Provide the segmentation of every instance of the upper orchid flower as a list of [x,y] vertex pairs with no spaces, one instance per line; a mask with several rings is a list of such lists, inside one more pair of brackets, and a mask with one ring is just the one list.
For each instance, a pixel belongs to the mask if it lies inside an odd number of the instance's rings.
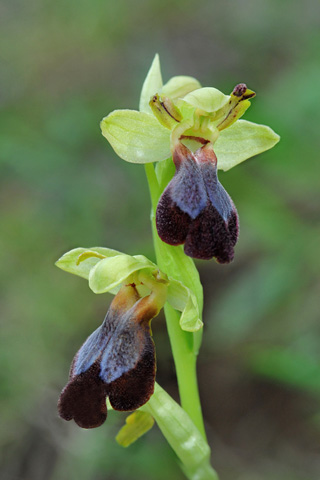
[[269,127],[239,119],[250,105],[249,99],[256,95],[243,84],[238,84],[230,95],[226,95],[214,88],[202,88],[198,81],[191,77],[182,76],[174,77],[163,86],[161,75],[159,59],[156,54],[143,86],[140,101],[140,111],[126,110],[116,110],[103,119],[101,123],[102,132],[119,156],[127,161],[135,163],[159,162],[172,156],[176,169],[176,173],[161,196],[156,214],[158,234],[164,242],[174,245],[185,244],[185,254],[196,258],[207,259],[214,257],[221,263],[229,263],[233,257],[233,248],[238,238],[238,218],[236,209],[230,197],[219,182],[217,175],[217,169],[227,170],[249,158],[273,147],[280,139]]
[[167,243],[173,245],[185,244],[184,249],[185,253],[193,258],[208,259],[215,257],[219,263],[229,263],[233,258],[233,249],[238,237],[238,221],[237,212],[231,199],[217,178],[217,160],[210,142],[198,149],[194,154],[180,142],[173,152],[173,158],[176,168],[176,173],[163,193],[159,201],[156,213],[156,221],[158,233],[161,239]]

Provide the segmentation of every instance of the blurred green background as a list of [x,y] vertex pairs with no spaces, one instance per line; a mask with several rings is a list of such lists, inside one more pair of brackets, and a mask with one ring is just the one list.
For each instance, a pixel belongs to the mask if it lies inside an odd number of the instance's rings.
[[[320,421],[319,222],[320,181],[319,150],[320,99],[319,29],[320,7],[319,1],[279,0],[198,0],[139,0],[135,2],[92,0],[3,0],[0,9],[0,71],[1,259],[0,434],[1,456],[0,477],[4,480],[70,480],[183,479],[176,460],[157,428],[125,451],[113,440],[126,415],[111,413],[105,426],[88,432],[57,418],[56,401],[66,381],[70,362],[82,342],[101,322],[111,300],[111,295],[94,296],[84,280],[68,275],[54,267],[54,262],[66,251],[77,246],[106,246],[133,254],[141,253],[153,258],[149,220],[149,199],[143,168],[120,161],[100,133],[99,120],[116,108],[137,108],[141,85],[156,51],[160,54],[164,82],[177,73],[196,76],[204,86],[215,86],[228,94],[238,82],[244,82],[258,94],[244,118],[269,125],[283,138],[277,147],[219,176],[237,206],[241,222],[241,234],[234,262],[228,266],[217,265],[214,261],[198,263],[205,290],[205,325],[203,349],[199,359],[199,379],[205,419],[215,467],[223,480],[318,480],[320,476]],[[152,322],[157,350],[159,383],[177,399],[176,381],[163,317]]]

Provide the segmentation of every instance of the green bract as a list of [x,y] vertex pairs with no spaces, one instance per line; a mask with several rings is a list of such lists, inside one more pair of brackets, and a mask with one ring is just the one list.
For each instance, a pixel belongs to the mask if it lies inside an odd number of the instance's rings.
[[[177,140],[186,137],[200,138],[215,144],[214,148],[217,156],[219,169],[228,170],[247,159],[271,148],[279,141],[279,136],[269,127],[246,121],[238,120],[250,105],[249,99],[256,95],[243,84],[238,85],[230,95],[226,95],[214,88],[202,87],[197,80],[188,76],[175,76],[163,85],[158,54],[156,55],[142,87],[139,107],[140,111],[128,110],[116,110],[103,119],[101,123],[102,133],[107,139],[117,154],[124,160],[134,163],[142,163],[159,162],[170,157],[173,146]],[[150,108],[150,102],[156,94],[158,99]],[[178,120],[170,109],[170,105],[179,115]],[[244,87],[244,91],[240,91],[238,87]],[[166,115],[170,121],[164,121]]]
[[87,279],[89,282],[89,286],[94,293],[98,294],[108,292],[114,294],[118,292],[123,283],[135,283],[138,289],[142,295],[146,294],[149,289],[156,289],[158,283],[167,283],[167,301],[172,307],[181,312],[180,325],[183,330],[190,332],[195,332],[202,328],[199,309],[194,293],[179,281],[172,278],[167,279],[166,275],[160,272],[157,266],[145,257],[141,255],[131,256],[111,249],[99,247],[91,248],[77,248],[70,251],[63,255],[55,264],[63,270]]
[[151,414],[157,422],[160,429],[184,466],[185,471],[188,472],[188,478],[197,479],[218,480],[217,475],[210,465],[210,449],[207,443],[196,428],[187,413],[157,384],[155,384],[155,391],[148,403],[143,406],[140,410]]
[[[153,395],[147,404],[143,405],[140,409],[127,417],[126,422],[117,435],[116,440],[121,446],[126,447],[130,445],[152,428],[155,419],[160,429],[182,463],[188,478],[212,480],[219,480],[217,475],[210,465],[210,449],[207,443],[193,423],[187,413],[155,382],[155,390]],[[108,408],[111,407],[108,401]]]

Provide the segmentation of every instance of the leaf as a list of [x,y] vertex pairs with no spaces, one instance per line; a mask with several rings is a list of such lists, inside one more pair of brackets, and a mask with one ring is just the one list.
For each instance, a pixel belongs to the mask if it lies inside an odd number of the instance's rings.
[[247,159],[253,156],[263,152],[271,148],[279,142],[280,138],[270,127],[253,123],[245,120],[238,120],[231,126],[222,131],[214,145],[214,149],[218,160],[218,168],[226,171],[237,165]]
[[142,90],[141,92],[139,106],[139,111],[151,114],[151,108],[150,110],[149,102],[152,96],[160,91],[163,85],[161,72],[159,55],[156,54],[143,84]]
[[118,156],[127,161],[133,163],[149,163],[164,160],[171,156],[170,145],[170,131],[162,126],[153,115],[133,110],[115,110],[101,121],[100,125],[103,135],[109,142]]
[[151,414],[144,412],[140,411],[136,411],[130,415],[126,419],[126,423],[120,430],[116,437],[118,444],[124,447],[127,447],[133,443],[150,430],[153,426],[155,422]]
[[194,91],[190,93],[183,98],[183,101],[194,107],[204,111],[205,112],[212,113],[221,108],[228,103],[230,99],[230,95],[225,95],[217,89],[212,87],[205,87]]

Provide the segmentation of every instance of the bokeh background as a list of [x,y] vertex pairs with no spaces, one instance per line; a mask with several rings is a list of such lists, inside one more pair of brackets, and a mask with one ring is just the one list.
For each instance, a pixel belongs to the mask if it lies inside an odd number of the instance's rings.
[[[124,1],[90,0],[4,0],[0,7],[0,101],[1,229],[0,236],[1,278],[0,415],[1,475],[2,480],[72,480],[183,479],[176,460],[157,428],[125,451],[113,440],[126,415],[111,413],[104,427],[86,432],[57,418],[56,400],[66,381],[71,360],[84,339],[101,323],[112,295],[94,295],[84,280],[68,275],[54,267],[54,262],[66,251],[77,246],[106,246],[133,254],[141,253],[153,258],[149,217],[149,199],[143,168],[120,161],[100,133],[99,120],[116,108],[137,108],[141,85],[156,51],[160,54],[164,81],[179,73],[197,77],[204,86],[215,86],[228,94],[238,82],[244,82],[258,94],[244,118],[269,125],[283,138],[274,149],[248,161],[228,173],[220,173],[220,179],[237,205],[241,221],[241,234],[233,264],[223,267],[212,261],[198,263],[205,290],[205,324],[203,348],[199,360],[200,389],[213,462],[223,480],[318,480],[320,476],[320,427],[319,210],[320,190],[319,135],[320,113],[319,86],[320,77],[319,50],[320,3],[316,0],[215,0],[150,0]],[[177,399],[176,380],[163,317],[152,322],[157,349],[159,383]]]

